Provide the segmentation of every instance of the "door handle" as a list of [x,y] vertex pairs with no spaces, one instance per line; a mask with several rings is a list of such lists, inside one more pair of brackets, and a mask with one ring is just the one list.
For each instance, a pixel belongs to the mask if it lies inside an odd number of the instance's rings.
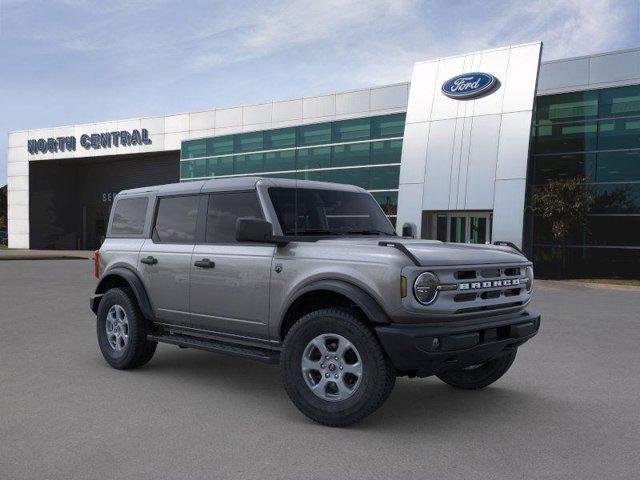
[[155,257],[151,256],[147,256],[147,257],[141,259],[140,262],[147,265],[154,265],[158,263],[158,261]]
[[215,267],[215,263],[207,258],[200,260],[194,262],[194,266],[201,268],[209,269]]

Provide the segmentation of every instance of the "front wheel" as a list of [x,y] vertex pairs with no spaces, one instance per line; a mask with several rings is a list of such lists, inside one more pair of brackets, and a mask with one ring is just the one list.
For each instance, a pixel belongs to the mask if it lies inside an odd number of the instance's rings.
[[506,373],[512,365],[515,359],[517,351],[515,349],[508,354],[484,363],[446,372],[438,375],[439,379],[453,387],[468,390],[475,390],[484,388],[496,381]]
[[340,427],[355,423],[372,413],[387,399],[395,383],[396,373],[370,327],[348,309],[323,309],[306,315],[296,322],[286,336],[281,357],[281,367],[285,388],[289,396],[298,409],[309,418],[324,425]]

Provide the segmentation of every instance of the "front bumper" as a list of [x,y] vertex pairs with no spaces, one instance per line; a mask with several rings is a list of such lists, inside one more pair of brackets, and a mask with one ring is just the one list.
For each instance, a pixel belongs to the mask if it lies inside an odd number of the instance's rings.
[[462,323],[429,325],[430,324],[412,325],[390,324],[376,326],[376,331],[384,349],[399,372],[423,377],[482,363],[508,353],[518,347],[537,334],[540,326],[540,314],[531,310],[515,314],[495,316]]

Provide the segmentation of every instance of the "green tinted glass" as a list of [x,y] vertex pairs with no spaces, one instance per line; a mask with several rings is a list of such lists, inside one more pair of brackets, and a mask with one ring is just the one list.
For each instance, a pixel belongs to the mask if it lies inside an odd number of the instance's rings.
[[547,153],[576,152],[596,149],[597,141],[597,122],[581,122],[579,123],[544,125],[535,128],[535,153]]
[[370,148],[368,143],[362,144],[340,145],[332,147],[332,167],[347,166],[364,165],[369,163],[369,153]]
[[594,181],[596,173],[596,153],[590,154],[579,153],[575,154],[555,155],[533,156],[533,183],[538,184],[543,184],[550,180],[566,178],[584,177],[590,181]]
[[381,167],[371,168],[370,181],[369,188],[372,190],[397,189],[399,185],[399,180],[400,166],[392,166],[390,167]]
[[403,113],[397,114],[382,116],[371,117],[371,138],[375,139],[379,138],[402,137],[404,132],[405,120],[406,114]]
[[189,158],[202,157],[206,156],[206,139],[196,139],[198,140],[183,141],[181,148],[181,158]]
[[597,165],[596,182],[623,182],[640,181],[640,151],[636,150],[635,151],[615,152],[608,152],[598,153],[597,158]]
[[285,129],[268,130],[264,132],[264,149],[277,149],[282,148],[295,147],[296,143],[296,133],[295,128],[283,128]]
[[397,215],[397,204],[398,192],[375,192],[371,193],[378,203],[379,203],[386,215]]
[[233,174],[234,158],[233,156],[228,156],[224,157],[221,157],[209,159],[208,164],[207,172],[207,176],[216,177],[216,176],[229,175]]
[[323,170],[325,171],[301,171],[297,172],[297,178],[301,180],[322,181],[330,181],[330,171]]
[[325,168],[331,166],[331,147],[317,147],[315,148],[311,148],[301,149],[297,151],[297,160],[296,169],[308,169]]
[[264,154],[265,158],[264,165],[264,171],[268,171],[295,170],[295,150],[287,150],[285,151],[269,152]]
[[206,142],[206,153],[208,156],[215,155],[219,155],[233,153],[233,136],[224,136],[220,137],[207,138]]
[[234,158],[234,174],[249,173],[255,173],[264,171],[263,164],[263,154],[248,154],[244,155],[236,155]]
[[602,150],[609,149],[636,148],[640,146],[640,119],[619,119],[617,120],[606,120],[599,122],[598,149]]
[[599,90],[600,99],[599,112],[599,117],[618,117],[636,115],[640,115],[640,85],[634,85],[622,87],[605,89]]
[[325,123],[321,124],[316,124],[297,127],[297,144],[300,146],[317,145],[331,142],[331,123]]
[[367,189],[369,184],[369,168],[357,168],[351,169],[330,170],[330,181],[336,183],[355,185]]
[[400,163],[401,159],[402,144],[402,140],[389,140],[387,141],[371,143],[371,163],[374,164]]
[[360,118],[362,119],[357,119],[333,122],[332,126],[333,130],[332,141],[336,143],[362,140],[366,140],[370,138],[370,127],[371,123],[369,118]]
[[181,161],[180,164],[180,178],[182,179],[186,179],[193,178],[193,161]]
[[586,91],[582,92],[575,92],[563,94],[538,97],[536,105],[536,116],[538,123],[549,123],[576,120],[596,117],[598,113],[598,101],[597,92],[591,91]]
[[234,153],[249,152],[259,151],[263,149],[263,132],[255,132],[240,134],[234,136]]

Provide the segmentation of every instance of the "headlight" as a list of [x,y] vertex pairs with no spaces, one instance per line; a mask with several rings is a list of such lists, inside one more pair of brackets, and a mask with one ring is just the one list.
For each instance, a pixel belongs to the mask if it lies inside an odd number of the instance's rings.
[[414,286],[414,294],[416,298],[421,304],[426,305],[430,304],[436,299],[438,291],[437,288],[439,284],[439,279],[434,273],[426,272],[419,275],[415,281]]
[[528,293],[532,292],[534,280],[534,274],[533,269],[531,266],[527,266],[529,267],[526,267],[526,272],[525,272],[527,284],[526,289]]

